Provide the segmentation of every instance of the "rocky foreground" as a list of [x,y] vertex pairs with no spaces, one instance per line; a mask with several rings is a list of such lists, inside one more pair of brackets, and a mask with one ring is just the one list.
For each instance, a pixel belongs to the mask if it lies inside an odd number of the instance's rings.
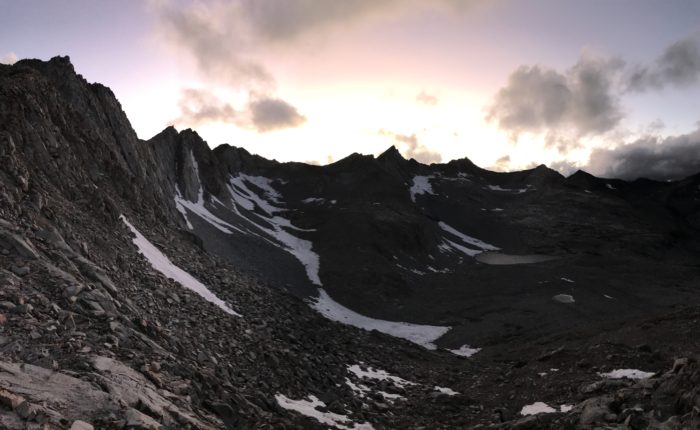
[[[467,359],[441,349],[428,350],[407,341],[329,321],[298,296],[289,293],[267,277],[206,251],[203,240],[186,227],[172,197],[179,191],[190,193],[171,168],[180,164],[175,148],[139,141],[109,88],[86,83],[64,57],[45,62],[31,60],[0,68],[0,428],[15,429],[323,429],[439,429],[484,428],[504,429],[577,428],[679,429],[700,427],[699,362],[700,309],[681,305],[598,326],[574,326],[566,331],[495,342]],[[218,306],[183,284],[183,278],[163,274],[144,254],[145,241],[166,256],[169,264],[192,276],[221,301]],[[693,297],[699,266],[686,264],[682,279],[675,281]],[[616,378],[615,370],[634,369],[622,378]],[[694,205],[683,212],[684,217],[694,216]],[[683,228],[684,235],[696,227],[690,223]]]

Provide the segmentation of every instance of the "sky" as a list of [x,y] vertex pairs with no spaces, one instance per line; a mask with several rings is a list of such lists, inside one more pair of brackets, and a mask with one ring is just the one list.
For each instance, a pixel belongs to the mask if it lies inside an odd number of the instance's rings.
[[46,58],[68,54],[77,71],[90,81],[103,83],[113,90],[140,138],[148,139],[170,125],[195,129],[213,148],[224,142],[276,160],[328,164],[355,152],[377,155],[393,144],[406,156],[428,164],[467,157],[484,168],[509,171],[546,164],[568,175],[579,168],[607,177],[677,179],[700,171],[700,2],[693,0],[236,0],[225,1],[155,0],[0,0],[0,62],[11,63],[23,58]]

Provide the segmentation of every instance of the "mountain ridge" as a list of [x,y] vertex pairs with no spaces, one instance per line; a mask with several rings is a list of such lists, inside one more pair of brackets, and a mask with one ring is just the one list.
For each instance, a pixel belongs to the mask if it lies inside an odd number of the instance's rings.
[[[687,382],[697,377],[697,308],[685,306],[698,298],[697,258],[700,224],[700,175],[669,183],[603,179],[581,174],[569,179],[544,166],[513,173],[488,172],[465,159],[427,166],[402,157],[394,147],[377,157],[354,154],[327,166],[275,162],[231,146],[209,147],[195,131],[167,128],[147,141],[138,139],[112,90],[78,76],[66,56],[47,61],[25,60],[0,68],[0,424],[10,429],[41,428],[98,428],[380,428],[587,428],[604,425],[692,427],[696,421],[692,405],[699,399]],[[632,367],[656,374],[641,381],[609,379],[600,375]],[[539,400],[557,407],[557,412],[528,416],[519,411]]]

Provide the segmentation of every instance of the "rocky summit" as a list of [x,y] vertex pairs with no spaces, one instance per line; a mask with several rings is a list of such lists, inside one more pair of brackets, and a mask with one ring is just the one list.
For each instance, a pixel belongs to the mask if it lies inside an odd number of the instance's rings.
[[225,144],[212,150],[195,131],[168,128],[146,142],[137,137],[114,94],[105,86],[85,82],[65,56],[46,61],[22,60],[11,66],[0,65],[0,428],[7,429],[557,429],[700,429],[700,307],[700,174],[676,182],[610,180],[579,172],[567,178],[544,166],[513,173],[489,172],[464,159],[430,166],[404,159],[394,147],[377,157],[355,154],[327,166],[275,162]]

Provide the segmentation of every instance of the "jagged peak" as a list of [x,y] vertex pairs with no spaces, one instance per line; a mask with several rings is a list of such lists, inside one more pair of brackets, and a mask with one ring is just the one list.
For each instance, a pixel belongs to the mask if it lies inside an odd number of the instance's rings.
[[407,161],[394,145],[392,145],[377,157],[378,160],[388,160],[392,159],[396,160]]

